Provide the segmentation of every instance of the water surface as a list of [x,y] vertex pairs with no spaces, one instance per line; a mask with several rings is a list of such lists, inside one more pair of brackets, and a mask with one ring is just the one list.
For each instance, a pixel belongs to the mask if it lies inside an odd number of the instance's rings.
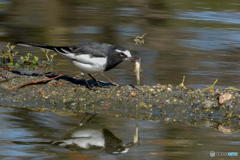
[[[115,118],[98,115],[82,127],[78,125],[83,115],[75,116],[45,112],[34,112],[23,109],[4,108],[0,107],[0,119],[1,123],[0,130],[0,158],[3,160],[33,159],[34,160],[42,159],[55,160],[100,159],[104,160],[121,159],[131,160],[132,159],[137,159],[141,160],[148,159],[152,160],[167,159],[175,160],[180,159],[209,159],[209,155],[210,151],[221,152],[237,152],[239,155],[240,134],[238,133],[227,135],[220,133],[212,128],[191,127],[171,125],[160,122],[155,122],[132,120],[120,118]],[[47,142],[57,140],[61,140],[65,138],[75,130],[86,129],[101,129],[106,128],[108,129],[125,142],[130,142],[134,133],[136,124],[138,125],[140,130],[140,144],[132,147],[128,153],[116,155],[108,154],[103,150],[75,150],[50,144],[44,144],[41,142]],[[230,158],[228,157],[220,157],[223,158]]]

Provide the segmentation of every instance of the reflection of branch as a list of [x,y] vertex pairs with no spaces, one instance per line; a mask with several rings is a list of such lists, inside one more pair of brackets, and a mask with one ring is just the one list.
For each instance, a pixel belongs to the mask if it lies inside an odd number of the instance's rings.
[[39,84],[46,83],[50,81],[58,78],[63,76],[65,75],[61,74],[54,77],[50,78],[45,78],[37,80],[32,80],[34,81],[27,82],[23,84],[14,86],[7,88],[8,90],[12,90],[22,88],[26,86],[31,85]]
[[137,125],[135,129],[135,134],[133,138],[133,143],[135,144],[139,143],[139,127]]
[[83,117],[80,119],[79,126],[83,126],[84,125],[93,119],[97,114],[95,113],[84,113]]

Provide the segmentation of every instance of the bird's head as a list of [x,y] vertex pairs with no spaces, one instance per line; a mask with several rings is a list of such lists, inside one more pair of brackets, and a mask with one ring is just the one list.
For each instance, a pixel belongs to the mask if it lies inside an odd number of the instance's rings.
[[120,59],[124,61],[128,61],[133,59],[133,57],[130,51],[122,47],[116,47],[114,50],[114,51]]
[[136,58],[132,55],[130,51],[125,48],[117,46],[112,46],[114,47],[110,47],[108,51],[108,59],[105,71],[107,71],[111,69],[119,64],[124,61],[129,61],[134,62]]

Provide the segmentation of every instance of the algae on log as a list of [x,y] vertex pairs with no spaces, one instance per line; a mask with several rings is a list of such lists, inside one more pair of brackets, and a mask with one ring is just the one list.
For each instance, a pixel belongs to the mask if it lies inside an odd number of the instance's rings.
[[[33,76],[21,75],[6,71],[1,71],[0,74],[5,76],[0,78],[0,105],[5,106],[25,108],[36,110],[42,110],[61,111],[78,113],[79,112],[90,112],[103,113],[112,116],[120,116],[140,119],[157,120],[162,120],[170,122],[209,126],[215,126],[216,128],[220,125],[227,126],[235,130],[239,129],[240,121],[240,93],[238,90],[226,89],[195,89],[178,86],[166,85],[162,85],[158,84],[153,86],[137,86],[138,89],[127,85],[125,86],[116,86],[96,87],[92,90],[87,89],[84,85],[84,81],[80,80],[59,77],[57,80],[53,80],[42,84],[26,86],[22,88],[9,90],[8,89],[14,86],[23,84],[33,80],[38,80],[42,78],[47,78],[44,76]],[[222,99],[224,95],[228,95],[227,100],[219,102],[219,97]]]

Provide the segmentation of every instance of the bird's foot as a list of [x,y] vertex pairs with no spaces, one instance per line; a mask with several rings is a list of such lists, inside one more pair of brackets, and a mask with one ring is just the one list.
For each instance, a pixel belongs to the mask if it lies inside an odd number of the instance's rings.
[[84,79],[86,88],[90,89],[88,90],[93,90],[93,86],[90,84],[89,84],[88,80]]

